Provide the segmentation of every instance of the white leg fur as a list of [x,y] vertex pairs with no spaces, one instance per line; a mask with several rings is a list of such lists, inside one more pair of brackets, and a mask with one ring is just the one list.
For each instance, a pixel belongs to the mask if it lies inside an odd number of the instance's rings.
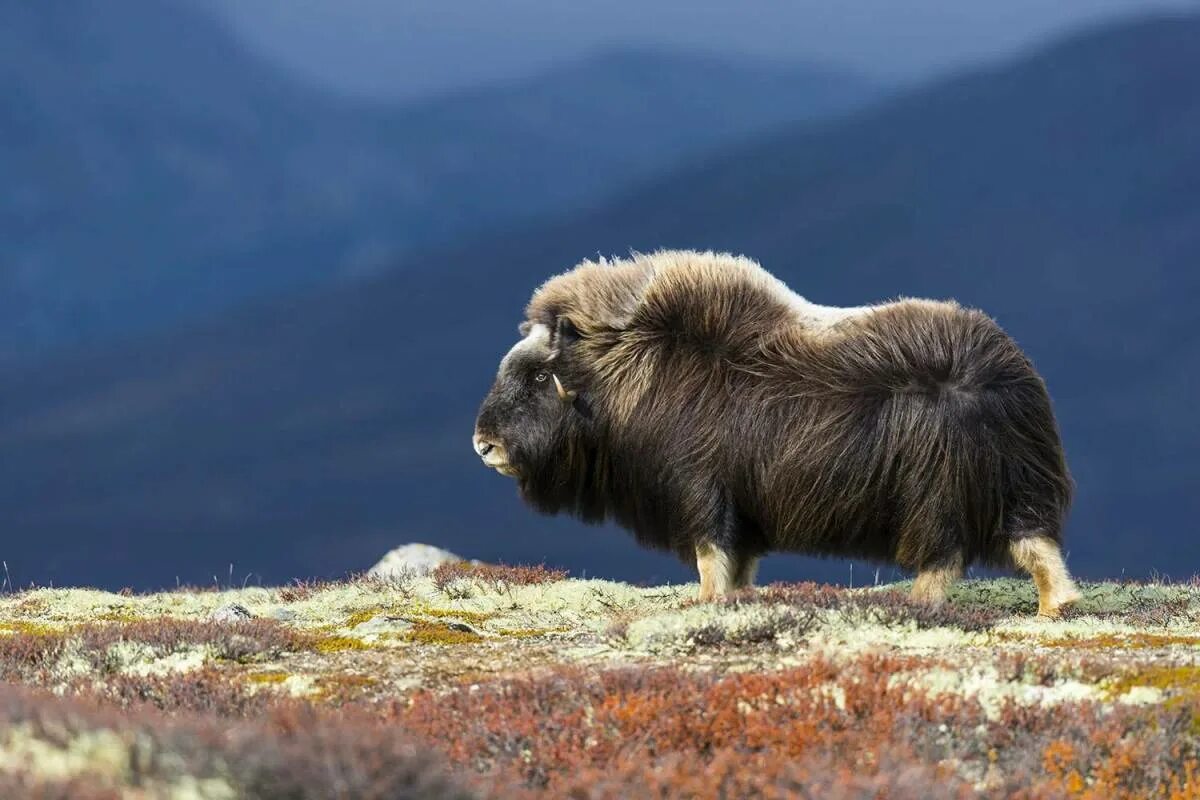
[[1063,608],[1079,600],[1081,596],[1068,572],[1059,547],[1054,541],[1042,536],[1034,536],[1016,540],[1009,548],[1014,563],[1032,576],[1039,594],[1039,616],[1057,619]]
[[699,601],[707,601],[727,595],[735,585],[735,566],[731,557],[726,553],[710,544],[701,544],[696,547],[697,563],[700,579]]

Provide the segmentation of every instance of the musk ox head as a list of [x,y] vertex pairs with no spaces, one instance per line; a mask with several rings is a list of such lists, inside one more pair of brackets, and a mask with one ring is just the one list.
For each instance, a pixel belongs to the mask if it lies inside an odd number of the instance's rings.
[[578,336],[566,317],[561,317],[552,325],[525,322],[520,329],[524,336],[502,359],[495,381],[479,412],[472,441],[473,448],[486,465],[505,475],[528,481],[537,473],[542,473],[566,455],[572,433],[581,415],[577,387],[571,383],[579,378],[569,366],[569,349]]

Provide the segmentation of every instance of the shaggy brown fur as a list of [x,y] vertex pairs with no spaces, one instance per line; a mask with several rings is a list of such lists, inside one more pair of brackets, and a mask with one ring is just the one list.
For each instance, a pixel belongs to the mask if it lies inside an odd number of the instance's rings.
[[587,263],[542,285],[530,302],[522,332],[529,335],[506,359],[477,420],[476,447],[487,463],[517,478],[524,498],[542,512],[572,512],[589,522],[612,518],[633,531],[640,542],[698,560],[704,597],[751,582],[756,558],[770,550],[864,558],[898,564],[919,573],[914,593],[936,602],[967,564],[1016,565],[1038,577],[1042,613],[1053,614],[1077,597],[1058,549],[1072,489],[1045,385],[1016,344],[985,314],[950,303],[908,300],[865,309],[839,310],[809,304],[748,259],[688,252],[666,252],[613,262]]

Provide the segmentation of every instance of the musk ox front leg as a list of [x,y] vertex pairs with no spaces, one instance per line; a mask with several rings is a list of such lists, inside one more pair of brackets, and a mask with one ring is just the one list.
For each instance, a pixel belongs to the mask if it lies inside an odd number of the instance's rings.
[[939,561],[919,568],[913,585],[911,595],[915,600],[936,605],[944,601],[948,589],[963,575],[963,560],[960,553],[955,553]]
[[700,580],[699,601],[706,601],[725,596],[735,590],[753,586],[759,557],[763,551],[760,533],[739,512],[726,491],[714,490],[710,507],[713,511],[706,521],[691,528],[702,532],[694,539],[696,559]]
[[737,562],[733,556],[712,543],[704,542],[696,546],[696,559],[700,579],[699,600],[703,602],[712,600],[726,595],[737,586]]

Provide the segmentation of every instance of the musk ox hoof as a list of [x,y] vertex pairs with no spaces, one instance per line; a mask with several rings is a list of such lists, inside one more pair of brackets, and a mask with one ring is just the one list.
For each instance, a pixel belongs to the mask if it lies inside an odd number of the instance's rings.
[[1059,619],[1065,611],[1069,609],[1083,597],[1075,587],[1071,586],[1057,595],[1039,603],[1038,617],[1046,619]]
[[702,585],[697,595],[697,602],[711,602],[718,601],[726,597],[729,592],[719,592],[710,587]]

